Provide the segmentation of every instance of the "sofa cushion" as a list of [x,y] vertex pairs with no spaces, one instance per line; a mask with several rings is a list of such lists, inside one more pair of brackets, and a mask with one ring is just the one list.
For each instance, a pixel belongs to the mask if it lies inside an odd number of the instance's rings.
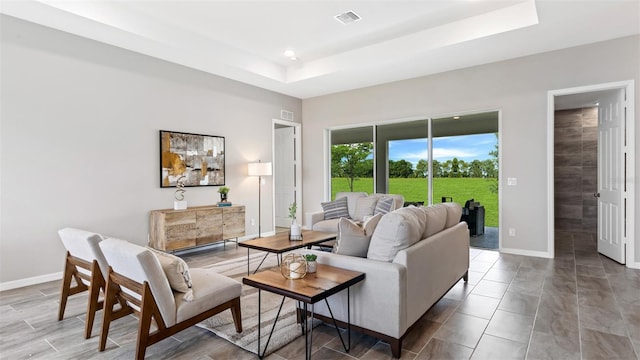
[[340,218],[335,219],[323,220],[316,223],[312,226],[312,230],[317,231],[336,233],[338,228],[338,225]]
[[391,262],[395,257],[397,252],[414,244],[421,239],[423,230],[419,216],[412,210],[407,211],[403,208],[384,215],[380,220],[372,236],[367,254],[367,258],[375,260]]
[[337,192],[335,198],[336,199],[347,197],[347,205],[349,216],[350,218],[354,218],[357,205],[357,200],[363,197],[367,197],[367,192]]
[[360,221],[364,220],[365,216],[370,216],[374,215],[374,212],[379,198],[373,197],[361,197],[357,199],[354,213],[352,219]]
[[210,269],[203,269],[193,268],[193,284],[194,300],[187,302],[185,298],[185,294],[175,293],[176,315],[177,322],[181,322],[235,298],[241,296],[242,286],[240,282],[223,275],[221,275]]
[[391,212],[394,208],[394,200],[392,197],[382,196],[377,202],[374,212],[374,214],[383,214],[383,215]]
[[324,220],[330,219],[334,219],[343,217],[350,218],[347,206],[347,197],[337,198],[335,201],[321,203],[324,213]]
[[462,213],[462,209],[460,204],[453,202],[446,202],[439,205],[446,207],[447,213],[447,217],[445,225],[445,228],[449,228],[455,225],[460,222]]
[[367,257],[367,253],[372,235],[379,221],[382,217],[382,214],[378,214],[367,219],[362,226],[360,226],[354,222],[345,218],[341,218],[338,225],[339,235],[334,245],[333,252],[338,254],[352,256],[363,257]]
[[441,231],[445,228],[445,224],[447,219],[447,213],[446,208],[438,204],[420,208],[425,213],[426,217],[426,225],[422,234],[422,238],[427,238]]

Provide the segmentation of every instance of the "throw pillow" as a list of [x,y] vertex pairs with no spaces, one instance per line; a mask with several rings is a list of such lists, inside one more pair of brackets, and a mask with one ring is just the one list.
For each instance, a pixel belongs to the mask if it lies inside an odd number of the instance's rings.
[[175,291],[181,292],[185,294],[183,297],[185,301],[192,301],[193,299],[192,282],[188,266],[184,260],[174,255],[170,254],[148,247],[147,247],[156,257],[159,261],[162,268],[169,282],[171,288]]
[[381,213],[370,218],[364,223],[362,227],[350,220],[345,218],[341,218],[338,226],[339,234],[333,249],[333,253],[344,255],[362,257],[366,257],[372,235],[379,221],[382,217]]
[[446,207],[447,211],[447,217],[445,225],[445,228],[449,228],[457,224],[461,221],[462,209],[460,204],[453,202],[449,202],[445,203],[440,204]]
[[365,216],[370,216],[374,215],[374,212],[379,198],[373,197],[362,197],[357,199],[353,219],[358,220],[364,220]]
[[391,262],[399,251],[408,248],[420,240],[423,230],[418,215],[411,211],[406,211],[400,209],[385,215],[381,218],[371,239],[367,254],[367,258],[375,260]]
[[383,197],[377,201],[377,204],[374,211],[374,214],[386,214],[392,211],[394,204],[394,198],[385,196]]
[[321,203],[324,213],[324,220],[340,218],[344,217],[345,218],[349,218],[349,214],[347,204],[347,198],[343,197],[335,200],[335,201]]

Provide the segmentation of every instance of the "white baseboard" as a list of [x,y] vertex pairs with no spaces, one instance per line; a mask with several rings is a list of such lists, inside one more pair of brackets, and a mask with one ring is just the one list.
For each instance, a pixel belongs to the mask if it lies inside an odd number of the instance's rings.
[[2,291],[14,289],[43,283],[56,280],[61,280],[63,274],[62,272],[54,273],[43,275],[33,277],[0,283],[0,291]]
[[522,255],[526,256],[537,257],[552,259],[554,257],[548,252],[536,251],[519,249],[509,248],[500,248],[499,252],[504,253],[518,255]]
[[636,269],[640,269],[640,262],[630,262],[625,265],[629,268]]

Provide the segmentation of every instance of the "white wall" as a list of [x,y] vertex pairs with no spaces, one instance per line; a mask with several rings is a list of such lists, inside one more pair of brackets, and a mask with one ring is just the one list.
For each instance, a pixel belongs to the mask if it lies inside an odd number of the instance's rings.
[[[0,19],[2,38],[1,46],[0,183],[0,285],[63,271],[64,249],[57,235],[57,229],[68,226],[86,229],[143,244],[147,242],[149,210],[172,207],[174,190],[159,188],[159,129],[226,136],[226,175],[230,201],[247,206],[247,234],[257,233],[257,225],[251,226],[251,217],[257,219],[257,180],[246,176],[246,163],[260,159],[271,160],[271,119],[280,117],[280,108],[292,111],[300,118],[301,100],[208,74],[2,15]],[[219,200],[216,187],[187,188],[186,197],[190,205],[212,204]],[[263,193],[262,230],[272,228],[271,178],[267,178]]]
[[[500,227],[503,249],[510,252],[541,256],[548,256],[546,215],[547,207],[546,128],[547,90],[626,80],[635,80],[637,89],[640,77],[640,36],[636,36],[567,49],[382,85],[303,100],[304,212],[319,210],[324,191],[323,152],[323,130],[329,127],[407,118],[415,118],[488,109],[502,109],[502,222]],[[506,187],[506,177],[518,177],[518,186]],[[640,260],[640,240],[636,240],[636,262]],[[516,228],[516,237],[507,237],[507,228]],[[640,144],[640,126],[636,126],[636,143]],[[640,91],[636,91],[636,109],[640,104]],[[636,169],[640,169],[640,156],[635,156]],[[636,191],[636,204],[640,204],[640,191]],[[640,234],[640,221],[636,221],[636,234]],[[635,187],[640,190],[636,176]]]

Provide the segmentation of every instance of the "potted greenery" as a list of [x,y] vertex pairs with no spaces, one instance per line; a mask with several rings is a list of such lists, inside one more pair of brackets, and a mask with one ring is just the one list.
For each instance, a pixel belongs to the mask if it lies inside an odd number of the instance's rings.
[[301,228],[299,224],[297,224],[296,218],[297,208],[297,204],[298,203],[294,202],[290,205],[289,210],[289,216],[292,220],[291,226],[290,229],[290,237],[291,239],[298,238],[301,240]]
[[218,189],[218,193],[220,193],[220,196],[221,202],[227,202],[227,195],[230,189],[229,187],[223,186]]
[[317,269],[317,263],[316,258],[317,260],[317,255],[313,254],[307,254],[305,255],[305,259],[307,262],[307,273],[315,273]]

